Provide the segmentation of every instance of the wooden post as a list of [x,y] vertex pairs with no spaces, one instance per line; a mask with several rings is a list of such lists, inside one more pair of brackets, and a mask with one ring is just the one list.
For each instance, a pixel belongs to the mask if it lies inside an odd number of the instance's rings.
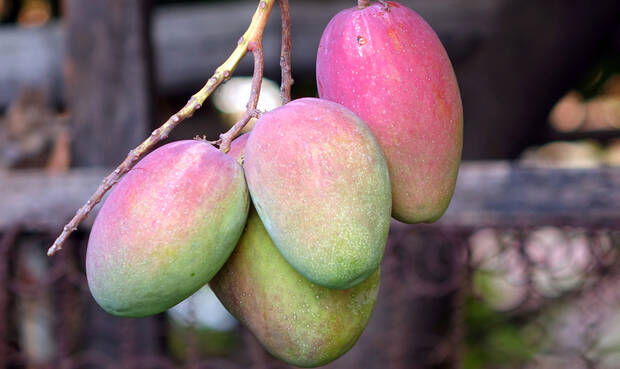
[[[64,69],[67,103],[71,115],[72,141],[72,163],[77,166],[116,165],[124,159],[128,152],[147,137],[152,121],[152,104],[153,86],[150,35],[150,0],[65,0],[64,7],[66,18],[66,52]],[[83,313],[91,319],[90,327],[98,333],[83,340],[82,345],[107,354],[111,357],[121,357],[126,364],[126,345],[113,345],[119,338],[106,327],[118,327],[125,323],[103,312],[92,303]],[[136,341],[137,347],[150,347],[153,338]]]
[[64,65],[68,106],[72,116],[72,156],[74,165],[114,165],[119,163],[129,151],[145,138],[151,124],[152,74],[149,34],[150,14],[150,0],[89,0],[65,0],[67,53]]

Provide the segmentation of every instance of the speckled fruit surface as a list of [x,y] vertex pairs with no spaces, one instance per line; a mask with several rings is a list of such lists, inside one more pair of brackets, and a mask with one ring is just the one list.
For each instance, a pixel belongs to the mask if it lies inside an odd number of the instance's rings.
[[379,286],[379,270],[375,271],[369,278],[352,289],[338,290],[321,287],[307,280],[287,263],[269,237],[256,211],[252,207],[247,225],[239,243],[225,265],[211,281],[210,286],[229,312],[242,322],[273,355],[293,365],[301,367],[314,367],[324,365],[336,359],[348,351],[355,343],[368,323],[377,297]]
[[319,46],[316,67],[319,96],[346,106],[362,118],[369,126],[381,144],[388,162],[392,184],[393,204],[393,216],[400,221],[411,223],[435,221],[446,211],[453,193],[461,156],[463,115],[461,100],[455,75],[449,59],[435,32],[416,12],[398,3],[388,1],[388,9],[378,2],[363,9],[353,8],[342,11],[333,18],[325,29]]
[[99,212],[90,235],[86,259],[86,268],[89,287],[95,299],[103,309],[115,315],[136,317],[158,313],[171,307],[190,295],[209,281],[225,262],[239,239],[247,218],[249,198],[242,168],[234,159],[202,141],[180,141],[163,146],[143,158],[113,189]]
[[261,116],[248,138],[244,160],[244,168],[253,203],[270,236],[286,260],[299,272],[314,283],[331,288],[346,289],[364,281],[378,268],[383,255],[390,223],[391,199],[389,176],[384,156],[376,140],[366,125],[353,113],[341,105],[321,99],[306,98],[293,101]]

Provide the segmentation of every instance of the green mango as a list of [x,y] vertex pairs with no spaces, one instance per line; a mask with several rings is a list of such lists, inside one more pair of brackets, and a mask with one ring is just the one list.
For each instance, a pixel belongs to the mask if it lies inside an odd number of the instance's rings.
[[287,363],[301,367],[315,367],[327,364],[344,354],[354,345],[366,326],[373,310],[379,289],[379,268],[366,280],[351,289],[341,290],[325,288],[311,282],[298,273],[282,256],[269,236],[255,209],[251,207],[247,225],[238,244],[227,262],[208,284],[231,314],[250,330],[269,352]]
[[383,256],[389,230],[392,199],[390,181],[386,160],[379,144],[366,124],[346,107],[330,101],[312,98],[301,98],[263,114],[248,137],[244,157],[244,170],[253,203],[270,236],[286,260],[307,279],[327,288],[348,289],[367,279],[378,268]]

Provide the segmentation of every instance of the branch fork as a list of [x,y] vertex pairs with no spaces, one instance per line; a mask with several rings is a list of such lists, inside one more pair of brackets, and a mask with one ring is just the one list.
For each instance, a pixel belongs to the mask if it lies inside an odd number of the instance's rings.
[[[125,174],[130,171],[141,158],[158,144],[169,136],[170,132],[184,120],[191,117],[204,103],[217,87],[229,79],[241,60],[250,51],[254,58],[254,69],[251,93],[246,111],[240,120],[228,131],[220,135],[219,140],[209,143],[217,145],[225,153],[229,151],[231,142],[237,137],[251,118],[258,117],[262,114],[257,107],[262,81],[264,66],[264,59],[262,45],[262,37],[275,0],[260,0],[259,4],[246,31],[239,39],[236,47],[226,61],[218,67],[212,77],[208,79],[205,85],[189,99],[185,106],[172,116],[158,128],[138,146],[129,152],[127,156],[115,170],[103,179],[101,184],[97,189],[63,229],[61,233],[47,252],[47,256],[52,256],[61,249],[68,238],[86,218],[97,204],[102,201],[104,196],[121,178]],[[282,45],[281,56],[282,80],[281,90],[283,103],[290,101],[290,93],[293,82],[290,69],[291,52],[290,17],[288,0],[278,0],[281,11],[282,23]]]

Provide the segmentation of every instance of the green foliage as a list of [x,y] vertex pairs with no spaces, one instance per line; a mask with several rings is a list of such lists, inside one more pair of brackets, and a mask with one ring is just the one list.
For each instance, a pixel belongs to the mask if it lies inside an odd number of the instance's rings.
[[530,360],[539,350],[539,346],[529,339],[526,327],[519,319],[512,317],[507,313],[502,313],[492,309],[482,301],[471,297],[467,302],[466,307],[466,350],[464,358],[464,369],[496,368],[508,365],[512,366],[522,364]]
[[204,328],[196,329],[180,325],[169,319],[169,329],[168,342],[170,351],[174,357],[180,360],[185,360],[188,356],[188,344],[191,340],[199,352],[212,356],[218,356],[229,355],[235,352],[241,343],[240,334],[236,331],[220,331]]
[[600,59],[591,67],[587,71],[583,77],[579,81],[577,85],[578,91],[587,99],[592,98],[598,95],[602,92],[605,85],[611,77],[620,73],[620,57],[612,51],[606,51]]

